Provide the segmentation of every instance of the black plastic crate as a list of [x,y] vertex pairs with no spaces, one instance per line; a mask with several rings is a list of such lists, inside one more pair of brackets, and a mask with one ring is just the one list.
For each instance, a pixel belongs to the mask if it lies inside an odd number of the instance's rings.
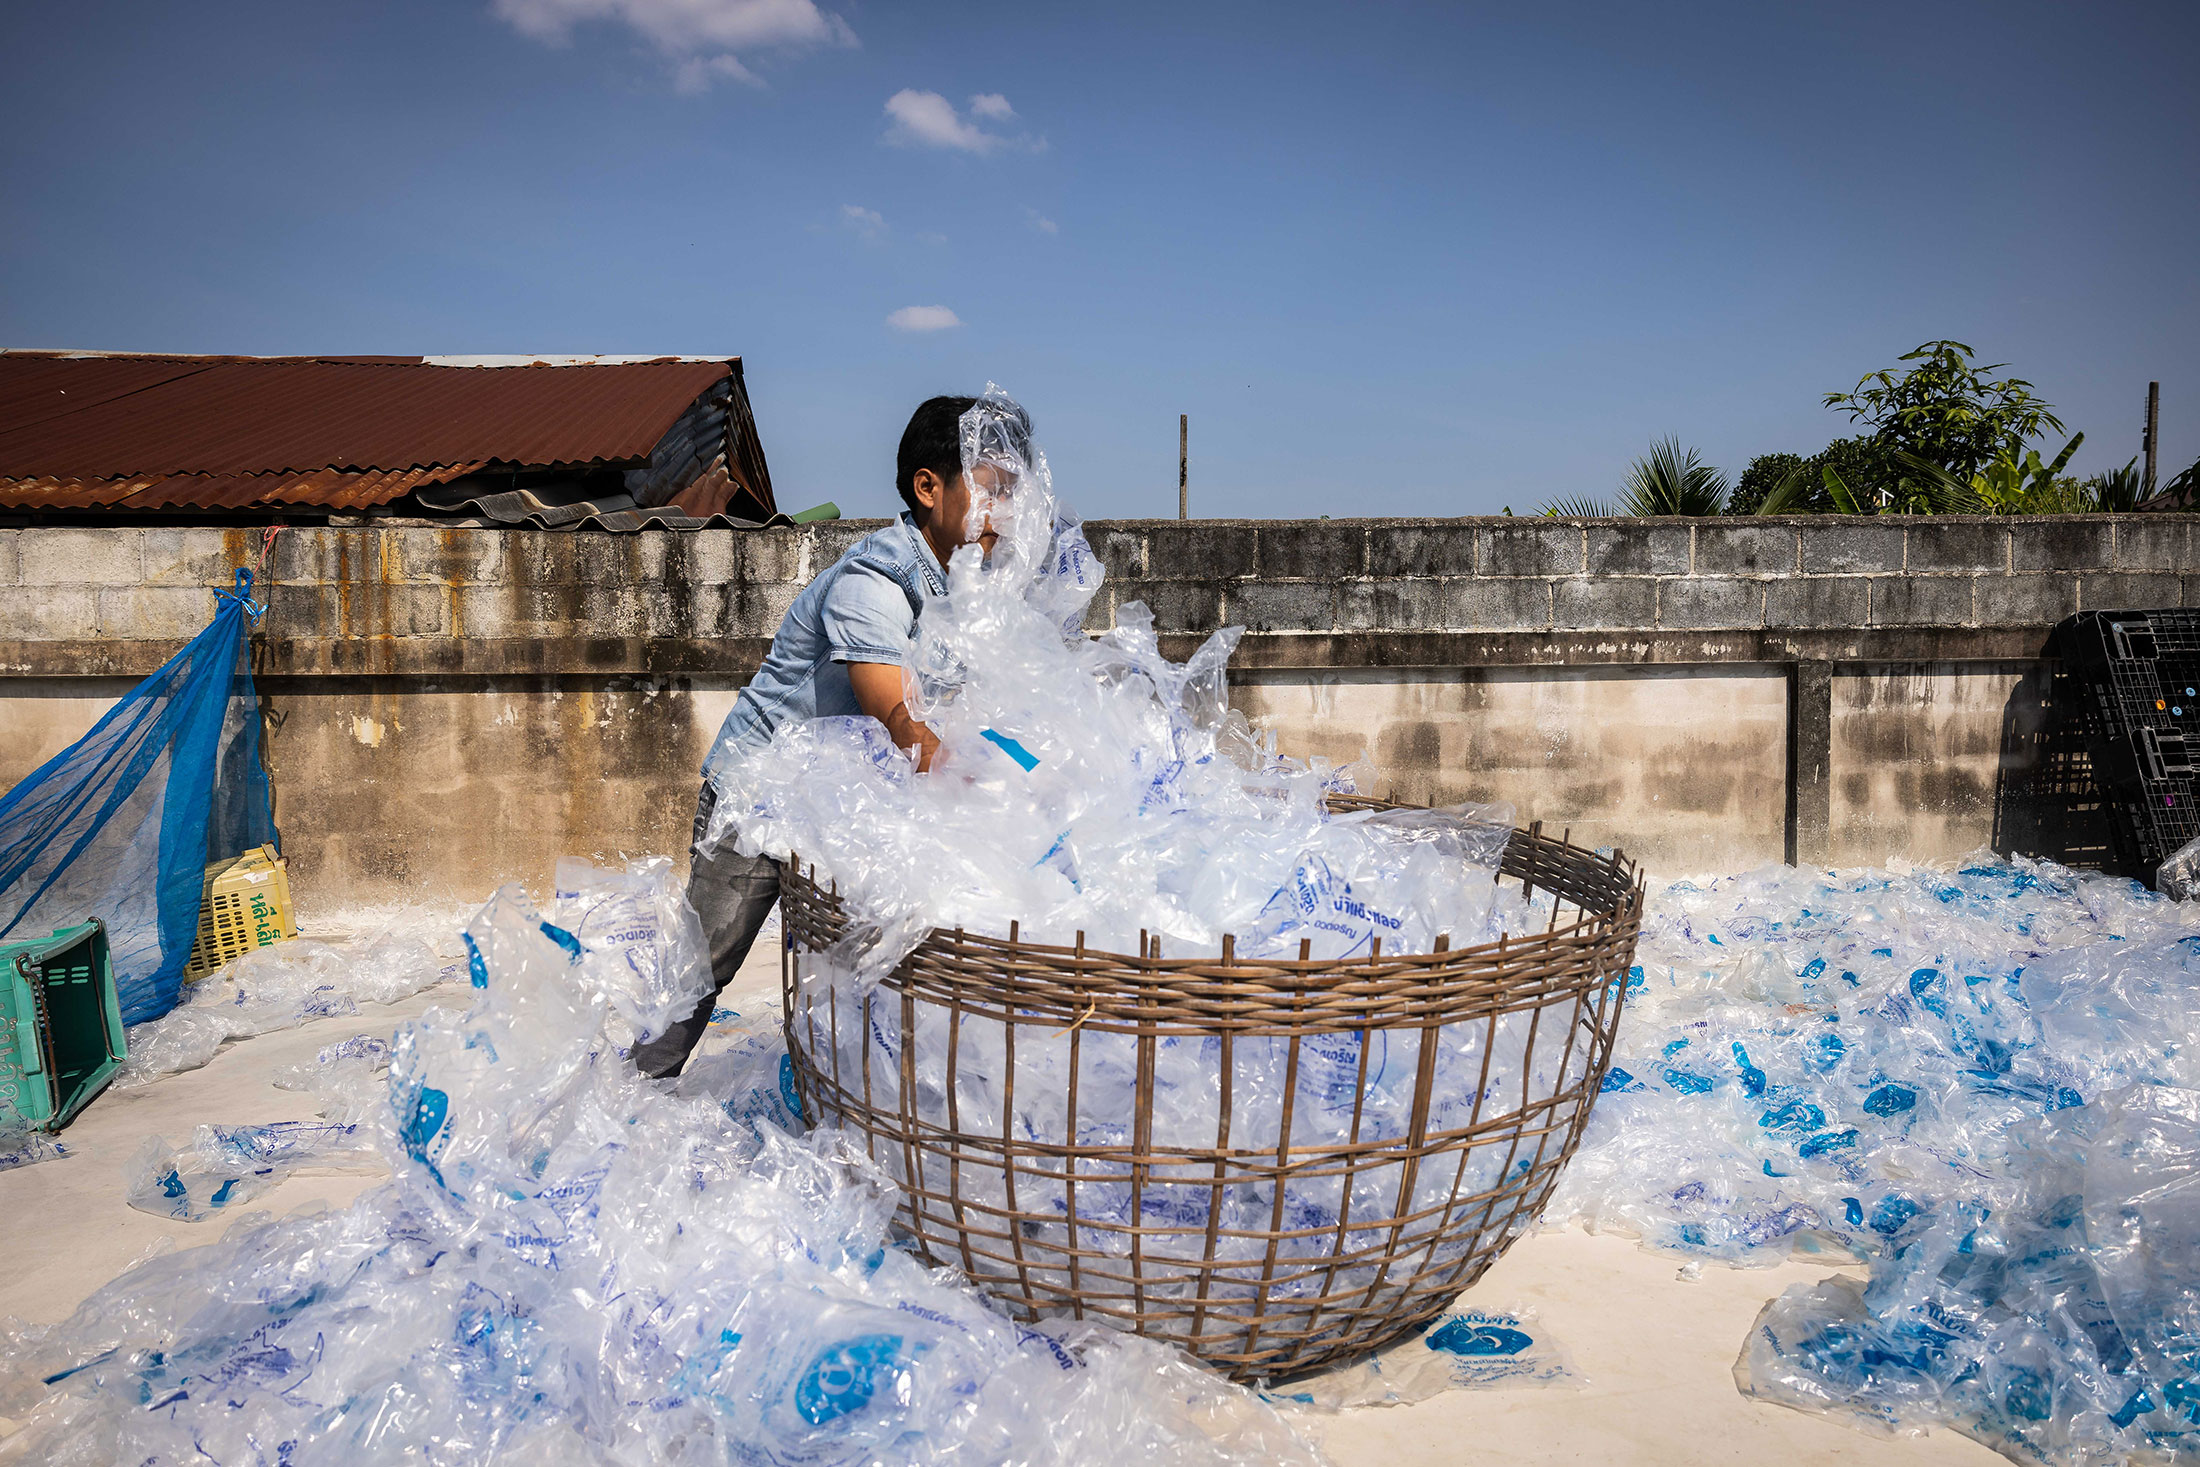
[[2161,860],[2200,834],[2200,610],[2156,609],[2082,612],[2057,627],[2052,648],[2061,660],[2085,736],[2096,785],[2111,816],[2112,834],[2126,869],[2149,876]]

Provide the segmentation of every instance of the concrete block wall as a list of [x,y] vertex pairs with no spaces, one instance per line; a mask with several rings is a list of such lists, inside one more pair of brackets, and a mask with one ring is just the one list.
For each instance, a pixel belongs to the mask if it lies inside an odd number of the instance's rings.
[[[2040,656],[2052,624],[2079,608],[2200,605],[2191,525],[2181,516],[2041,519],[1094,521],[1086,529],[1111,575],[1087,625],[1104,628],[1127,600],[1144,601],[1175,656],[1221,625],[1244,625],[1235,698],[1294,751],[1375,758],[1386,786],[1414,799],[1495,798],[1676,871],[1778,860],[1953,854],[1993,838],[2044,712]],[[851,521],[760,533],[572,534],[416,525],[284,529],[272,543],[261,588],[269,610],[255,641],[280,802],[304,881],[354,896],[542,875],[557,854],[679,850],[709,737],[800,587],[880,522]],[[263,553],[253,528],[0,529],[0,783],[34,768],[208,619],[214,589]]]

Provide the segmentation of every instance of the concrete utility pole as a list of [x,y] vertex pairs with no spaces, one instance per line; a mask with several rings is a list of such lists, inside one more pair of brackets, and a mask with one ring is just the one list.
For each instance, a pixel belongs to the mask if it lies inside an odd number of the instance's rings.
[[[1179,504],[1179,520],[1188,520],[1188,414],[1182,414],[1180,418]],[[2149,448],[2149,469],[2151,485],[2152,456]]]
[[2150,498],[2156,493],[2157,479],[2158,424],[2159,408],[2159,382],[2149,382],[2143,436],[2143,446],[2145,465],[2142,498]]

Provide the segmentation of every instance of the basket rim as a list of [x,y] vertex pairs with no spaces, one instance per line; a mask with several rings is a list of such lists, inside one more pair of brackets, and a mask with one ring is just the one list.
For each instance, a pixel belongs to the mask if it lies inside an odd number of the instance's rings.
[[[1054,965],[1055,976],[1071,981],[1102,978],[1141,985],[1180,976],[1241,982],[1264,980],[1275,989],[1337,992],[1340,975],[1372,983],[1409,979],[1411,970],[1445,968],[1469,962],[1479,969],[1531,963],[1539,952],[1563,946],[1602,943],[1612,930],[1639,920],[1646,898],[1645,874],[1616,847],[1609,856],[1543,833],[1537,822],[1513,828],[1512,837],[1593,863],[1624,883],[1621,899],[1609,908],[1592,909],[1578,905],[1572,918],[1537,931],[1501,934],[1488,942],[1421,952],[1373,952],[1361,957],[1337,959],[1242,958],[1235,954],[1235,934],[1223,934],[1219,955],[1165,957],[1153,952],[1135,954],[1087,945],[1081,930],[1073,943],[1044,942],[1022,937],[1020,919],[1011,919],[1008,937],[972,932],[963,927],[931,927],[899,969],[925,951],[946,945],[971,955],[1022,956]],[[781,892],[839,907],[837,880],[819,883],[815,863],[804,863],[799,852],[790,851],[780,867]],[[1347,797],[1350,809],[1423,808],[1363,797]]]

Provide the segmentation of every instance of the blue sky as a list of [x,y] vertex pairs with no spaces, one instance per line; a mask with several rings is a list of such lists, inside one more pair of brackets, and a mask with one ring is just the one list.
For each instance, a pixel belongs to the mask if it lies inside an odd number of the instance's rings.
[[1731,472],[1761,451],[1813,451],[1847,429],[1819,400],[1930,337],[1958,337],[2031,379],[2087,437],[2080,468],[2116,466],[2135,453],[2145,382],[2163,382],[2164,475],[2200,457],[2198,5],[2154,4],[1229,5],[882,5],[803,0],[446,0],[442,3],[68,4],[0,12],[10,123],[0,139],[0,345],[252,353],[740,353],[782,501],[885,512],[898,430],[919,397],[1001,381],[1032,407],[1062,488],[1085,515],[1174,514],[1177,413],[1191,413],[1193,506],[1200,515],[1471,514],[1609,489],[1652,438],[1673,433]]

